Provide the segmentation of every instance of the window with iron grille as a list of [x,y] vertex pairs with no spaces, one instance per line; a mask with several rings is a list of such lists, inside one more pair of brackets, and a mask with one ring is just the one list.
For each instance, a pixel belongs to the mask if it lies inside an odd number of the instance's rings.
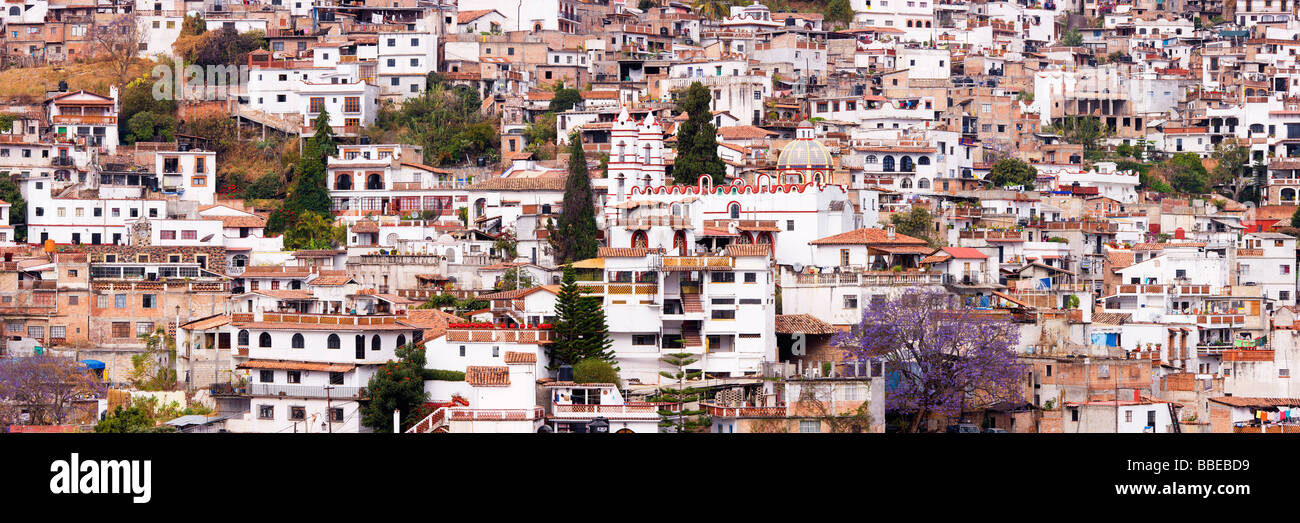
[[152,322],[136,322],[136,333],[137,337],[151,334],[155,329],[155,324]]
[[44,326],[28,326],[28,337],[38,339],[44,338]]
[[290,417],[289,415],[290,420],[305,420],[305,407],[299,406],[289,406]]
[[324,108],[324,97],[311,97],[310,100],[310,105],[309,112],[314,113],[320,113]]
[[330,372],[330,378],[329,383],[332,385],[344,385],[344,372]]
[[61,339],[66,337],[66,326],[50,326],[50,337],[56,339]]
[[131,338],[130,326],[130,322],[112,322],[112,338]]
[[343,422],[344,416],[343,408],[339,408],[335,407],[330,409],[330,417],[331,421],[336,422]]
[[271,405],[258,405],[258,411],[259,419],[274,419],[274,407]]

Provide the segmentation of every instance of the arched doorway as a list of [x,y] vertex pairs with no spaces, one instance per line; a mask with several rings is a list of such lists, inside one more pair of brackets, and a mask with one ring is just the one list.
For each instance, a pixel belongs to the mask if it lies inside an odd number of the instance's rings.
[[366,189],[371,190],[381,190],[384,188],[383,185],[382,176],[377,173],[372,173],[367,176]]
[[673,249],[677,251],[679,256],[684,256],[688,255],[687,248],[686,236],[684,231],[680,230],[675,232],[673,242]]
[[352,178],[351,174],[345,173],[339,175],[336,179],[335,190],[348,190],[352,189]]
[[773,240],[771,232],[764,231],[759,233],[755,239],[755,243],[762,244],[767,244],[769,245],[773,243]]
[[631,248],[644,248],[648,247],[648,237],[645,231],[635,231],[632,236],[631,241]]
[[617,434],[621,433],[624,434],[628,434],[635,433],[634,431],[628,428],[624,428],[614,432]]

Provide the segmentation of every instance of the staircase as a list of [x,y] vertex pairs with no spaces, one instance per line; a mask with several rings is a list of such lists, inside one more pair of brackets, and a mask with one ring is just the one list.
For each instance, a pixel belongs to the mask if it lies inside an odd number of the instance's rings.
[[1179,420],[1173,403],[1171,402],[1166,404],[1169,410],[1170,415],[1171,419],[1171,427],[1173,433],[1181,433],[1181,428]]
[[431,433],[441,427],[446,426],[447,422],[446,417],[447,411],[447,407],[442,407],[431,413],[419,422],[405,432],[408,433]]
[[684,313],[703,313],[704,311],[699,294],[682,294],[682,302]]
[[683,347],[700,347],[703,345],[700,333],[698,327],[692,326],[684,326],[682,331]]

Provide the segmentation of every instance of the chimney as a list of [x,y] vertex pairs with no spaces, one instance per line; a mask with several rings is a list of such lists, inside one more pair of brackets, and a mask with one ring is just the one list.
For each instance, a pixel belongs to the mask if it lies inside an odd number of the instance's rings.
[[888,240],[896,240],[896,233],[895,228],[892,224],[886,227],[887,236]]

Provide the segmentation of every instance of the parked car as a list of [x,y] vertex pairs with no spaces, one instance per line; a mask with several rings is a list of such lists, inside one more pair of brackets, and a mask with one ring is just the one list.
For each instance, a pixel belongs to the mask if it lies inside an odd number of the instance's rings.
[[949,425],[946,431],[948,433],[979,433],[980,429],[976,425],[969,423],[959,423],[961,424]]
[[981,432],[986,433],[1010,433],[1006,429],[990,427],[991,428],[986,428]]

